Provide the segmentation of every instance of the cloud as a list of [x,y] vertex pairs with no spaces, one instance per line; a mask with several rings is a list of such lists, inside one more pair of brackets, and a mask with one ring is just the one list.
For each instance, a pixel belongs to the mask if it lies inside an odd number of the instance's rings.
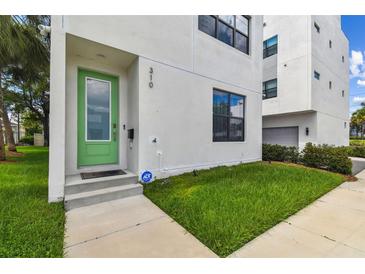
[[351,114],[357,110],[361,108],[360,104],[359,106],[351,106],[350,109],[350,114]]
[[362,80],[358,79],[357,84],[357,85],[361,86],[365,86],[365,80]]
[[365,66],[363,53],[360,51],[356,51],[352,50],[351,52],[350,63],[350,67],[351,77],[355,78],[353,77],[365,78]]
[[365,97],[363,96],[356,96],[353,98],[353,102],[356,103],[360,103],[365,102]]

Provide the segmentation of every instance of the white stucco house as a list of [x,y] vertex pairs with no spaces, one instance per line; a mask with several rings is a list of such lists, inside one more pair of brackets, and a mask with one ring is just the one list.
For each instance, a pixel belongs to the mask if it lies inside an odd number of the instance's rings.
[[[262,130],[262,34],[263,16],[233,16],[52,16],[51,38],[50,125],[49,202],[65,199],[70,208],[123,196],[141,189],[128,184],[141,178],[142,171],[150,171],[153,178],[160,178],[197,169],[261,160]],[[80,173],[121,170],[127,174],[100,179],[81,179]],[[122,185],[113,179],[127,179]]]
[[341,29],[341,16],[264,16],[263,73],[263,143],[289,145],[301,148],[308,142],[319,144],[327,144],[339,146],[349,144],[349,80],[348,41]]

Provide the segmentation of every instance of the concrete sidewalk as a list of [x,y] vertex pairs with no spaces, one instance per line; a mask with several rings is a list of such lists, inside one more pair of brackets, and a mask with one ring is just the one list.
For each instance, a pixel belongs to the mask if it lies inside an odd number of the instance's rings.
[[183,228],[168,216],[143,195],[139,195],[132,197],[126,198],[71,210],[66,213],[66,220],[65,253],[65,257],[140,257],[144,258],[167,257],[218,257]]
[[360,179],[355,182],[346,182],[337,188],[325,195],[309,206],[274,227],[253,240],[237,251],[233,253],[230,257],[365,257],[365,171],[355,175]]

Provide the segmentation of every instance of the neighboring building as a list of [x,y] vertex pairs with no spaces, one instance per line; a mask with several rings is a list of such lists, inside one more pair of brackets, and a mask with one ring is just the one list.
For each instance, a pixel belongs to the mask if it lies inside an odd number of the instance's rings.
[[26,133],[24,127],[21,125],[16,124],[18,123],[12,122],[11,125],[13,132],[14,140],[16,144],[20,142],[18,141],[24,137],[25,137]]
[[[20,142],[18,141],[24,137],[25,137],[25,130],[23,126],[21,125],[20,124],[18,128],[18,124],[14,122],[11,122],[11,125],[13,133],[14,140],[16,144]],[[7,141],[5,127],[3,127],[3,139],[5,144],[7,144]],[[19,128],[19,133],[18,131]]]
[[[262,16],[125,16],[52,16],[51,37],[51,63],[49,201],[61,200],[66,195],[83,189],[79,173],[121,169],[140,176],[142,171],[148,170],[157,178],[199,169],[261,160],[262,130]],[[75,201],[77,194],[66,198],[66,202]]]
[[340,146],[349,144],[349,106],[348,41],[341,29],[341,16],[264,16],[263,71],[263,142],[266,143],[297,146],[301,148],[308,142]]

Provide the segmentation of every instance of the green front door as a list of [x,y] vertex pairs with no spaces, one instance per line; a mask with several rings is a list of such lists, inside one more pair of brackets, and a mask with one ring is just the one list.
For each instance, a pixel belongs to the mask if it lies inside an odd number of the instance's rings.
[[78,166],[84,166],[108,164],[114,164],[118,163],[118,134],[119,130],[118,125],[118,78],[113,76],[91,71],[78,69]]

